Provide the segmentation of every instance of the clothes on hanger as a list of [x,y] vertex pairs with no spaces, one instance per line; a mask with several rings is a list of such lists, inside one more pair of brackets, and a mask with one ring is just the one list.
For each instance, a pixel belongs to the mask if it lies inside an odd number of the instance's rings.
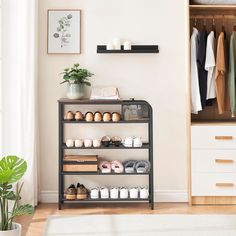
[[215,72],[216,60],[215,62],[216,45],[215,32],[212,30],[208,35],[207,39],[206,54],[205,69],[207,72],[207,94],[206,99],[212,99],[216,98],[215,77]]
[[198,69],[197,62],[197,54],[199,43],[199,33],[198,31],[194,26],[193,31],[191,37],[191,63],[190,67],[191,73],[191,112],[194,114],[198,114],[198,112],[202,110],[201,99],[199,85]]
[[218,113],[222,115],[225,110],[225,95],[226,95],[225,91],[226,87],[225,88],[226,72],[226,65],[225,60],[226,62],[225,47],[225,36],[224,32],[222,32],[219,34],[217,46],[216,66],[216,73],[215,77],[216,93],[218,109]]
[[204,29],[200,31],[199,32],[198,36],[199,40],[199,43],[197,51],[197,59],[198,75],[199,85],[201,100],[202,109],[204,108],[206,104],[207,94],[207,72],[205,69],[206,52],[207,38],[207,32],[204,26]]
[[228,80],[228,88],[230,100],[230,108],[232,116],[233,117],[234,117],[235,111],[235,95],[236,97],[235,88],[236,70],[236,32],[234,31],[233,31],[230,38],[229,57],[229,61]]

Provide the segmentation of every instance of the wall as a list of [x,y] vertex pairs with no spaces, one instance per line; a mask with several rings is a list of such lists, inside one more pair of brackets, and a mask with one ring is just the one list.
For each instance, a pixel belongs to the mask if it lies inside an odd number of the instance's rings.
[[[113,0],[40,0],[39,11],[40,22],[39,29],[39,89],[40,111],[40,141],[41,179],[40,184],[42,201],[56,201],[58,160],[57,143],[58,134],[57,113],[57,99],[65,95],[65,86],[59,86],[60,78],[59,73],[66,67],[78,62],[83,66],[94,72],[93,85],[108,86],[117,86],[123,99],[132,97],[147,100],[154,108],[154,130],[155,188],[157,201],[186,201],[187,193],[187,154],[188,150],[187,129],[188,94],[187,83],[188,54],[187,13],[187,1],[159,0],[121,0],[117,1]],[[47,43],[47,9],[82,9],[82,55],[48,55],[46,47]],[[96,54],[96,45],[106,43],[115,37],[119,37],[130,40],[138,44],[159,44],[161,53],[153,55],[106,55]]]

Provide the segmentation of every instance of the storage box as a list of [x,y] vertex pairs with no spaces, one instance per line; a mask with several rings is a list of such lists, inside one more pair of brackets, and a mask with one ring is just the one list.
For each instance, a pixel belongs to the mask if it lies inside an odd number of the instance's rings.
[[98,156],[96,155],[68,155],[70,156],[65,156],[63,162],[63,171],[68,172],[97,172],[98,170]]

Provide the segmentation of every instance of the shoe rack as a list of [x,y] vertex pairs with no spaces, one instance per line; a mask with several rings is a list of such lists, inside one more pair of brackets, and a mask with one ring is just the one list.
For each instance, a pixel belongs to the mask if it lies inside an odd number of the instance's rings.
[[[120,203],[122,202],[127,203],[144,202],[149,203],[150,208],[154,210],[154,194],[153,171],[153,114],[151,105],[147,102],[143,100],[79,100],[62,99],[58,100],[59,124],[59,147],[59,160],[58,179],[59,177],[58,185],[59,192],[58,199],[58,208],[61,209],[63,204],[72,203],[76,203],[76,207],[80,204],[87,203],[107,203],[115,202]],[[149,199],[143,199],[139,198],[135,199],[93,199],[89,198],[85,200],[68,200],[64,198],[65,180],[66,175],[86,176],[90,176],[111,175],[118,177],[124,175],[128,177],[130,175],[139,175],[144,178],[148,178],[149,195]],[[150,171],[147,173],[101,173],[100,171],[94,172],[67,172],[63,171],[64,157],[66,149],[71,149],[75,150],[79,156],[81,149],[97,149],[106,151],[106,149],[114,149],[118,151],[122,149],[138,149],[136,150],[146,149],[148,154],[148,159],[151,165]],[[104,147],[106,146],[94,147],[67,147],[64,142],[65,142],[64,132],[65,130],[65,124],[75,124],[79,125],[75,127],[79,130],[79,126],[85,124],[92,124],[95,130],[97,126],[106,124],[112,126],[126,124],[133,124],[137,123],[142,124],[146,124],[147,129],[148,133],[148,143],[143,143],[142,147],[125,147],[121,145],[117,147],[115,146]],[[78,121],[74,120],[70,121],[64,119],[64,115],[66,110],[66,106],[70,106],[75,104],[77,111],[81,106],[92,105],[100,106],[113,105],[120,106],[122,112],[121,115],[122,119],[117,122],[96,122]],[[124,120],[123,107],[128,105],[137,105],[146,106],[148,110],[148,118],[136,120]],[[126,125],[127,129],[129,127]]]

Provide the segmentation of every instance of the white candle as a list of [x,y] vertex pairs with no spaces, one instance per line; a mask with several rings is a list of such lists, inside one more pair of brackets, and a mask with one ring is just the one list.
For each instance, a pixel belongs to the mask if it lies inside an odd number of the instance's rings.
[[121,50],[121,40],[118,38],[114,38],[113,41],[113,45],[115,50]]
[[107,50],[113,50],[114,48],[112,43],[108,43],[106,47]]
[[124,44],[124,50],[131,50],[131,42],[129,41],[125,41]]

